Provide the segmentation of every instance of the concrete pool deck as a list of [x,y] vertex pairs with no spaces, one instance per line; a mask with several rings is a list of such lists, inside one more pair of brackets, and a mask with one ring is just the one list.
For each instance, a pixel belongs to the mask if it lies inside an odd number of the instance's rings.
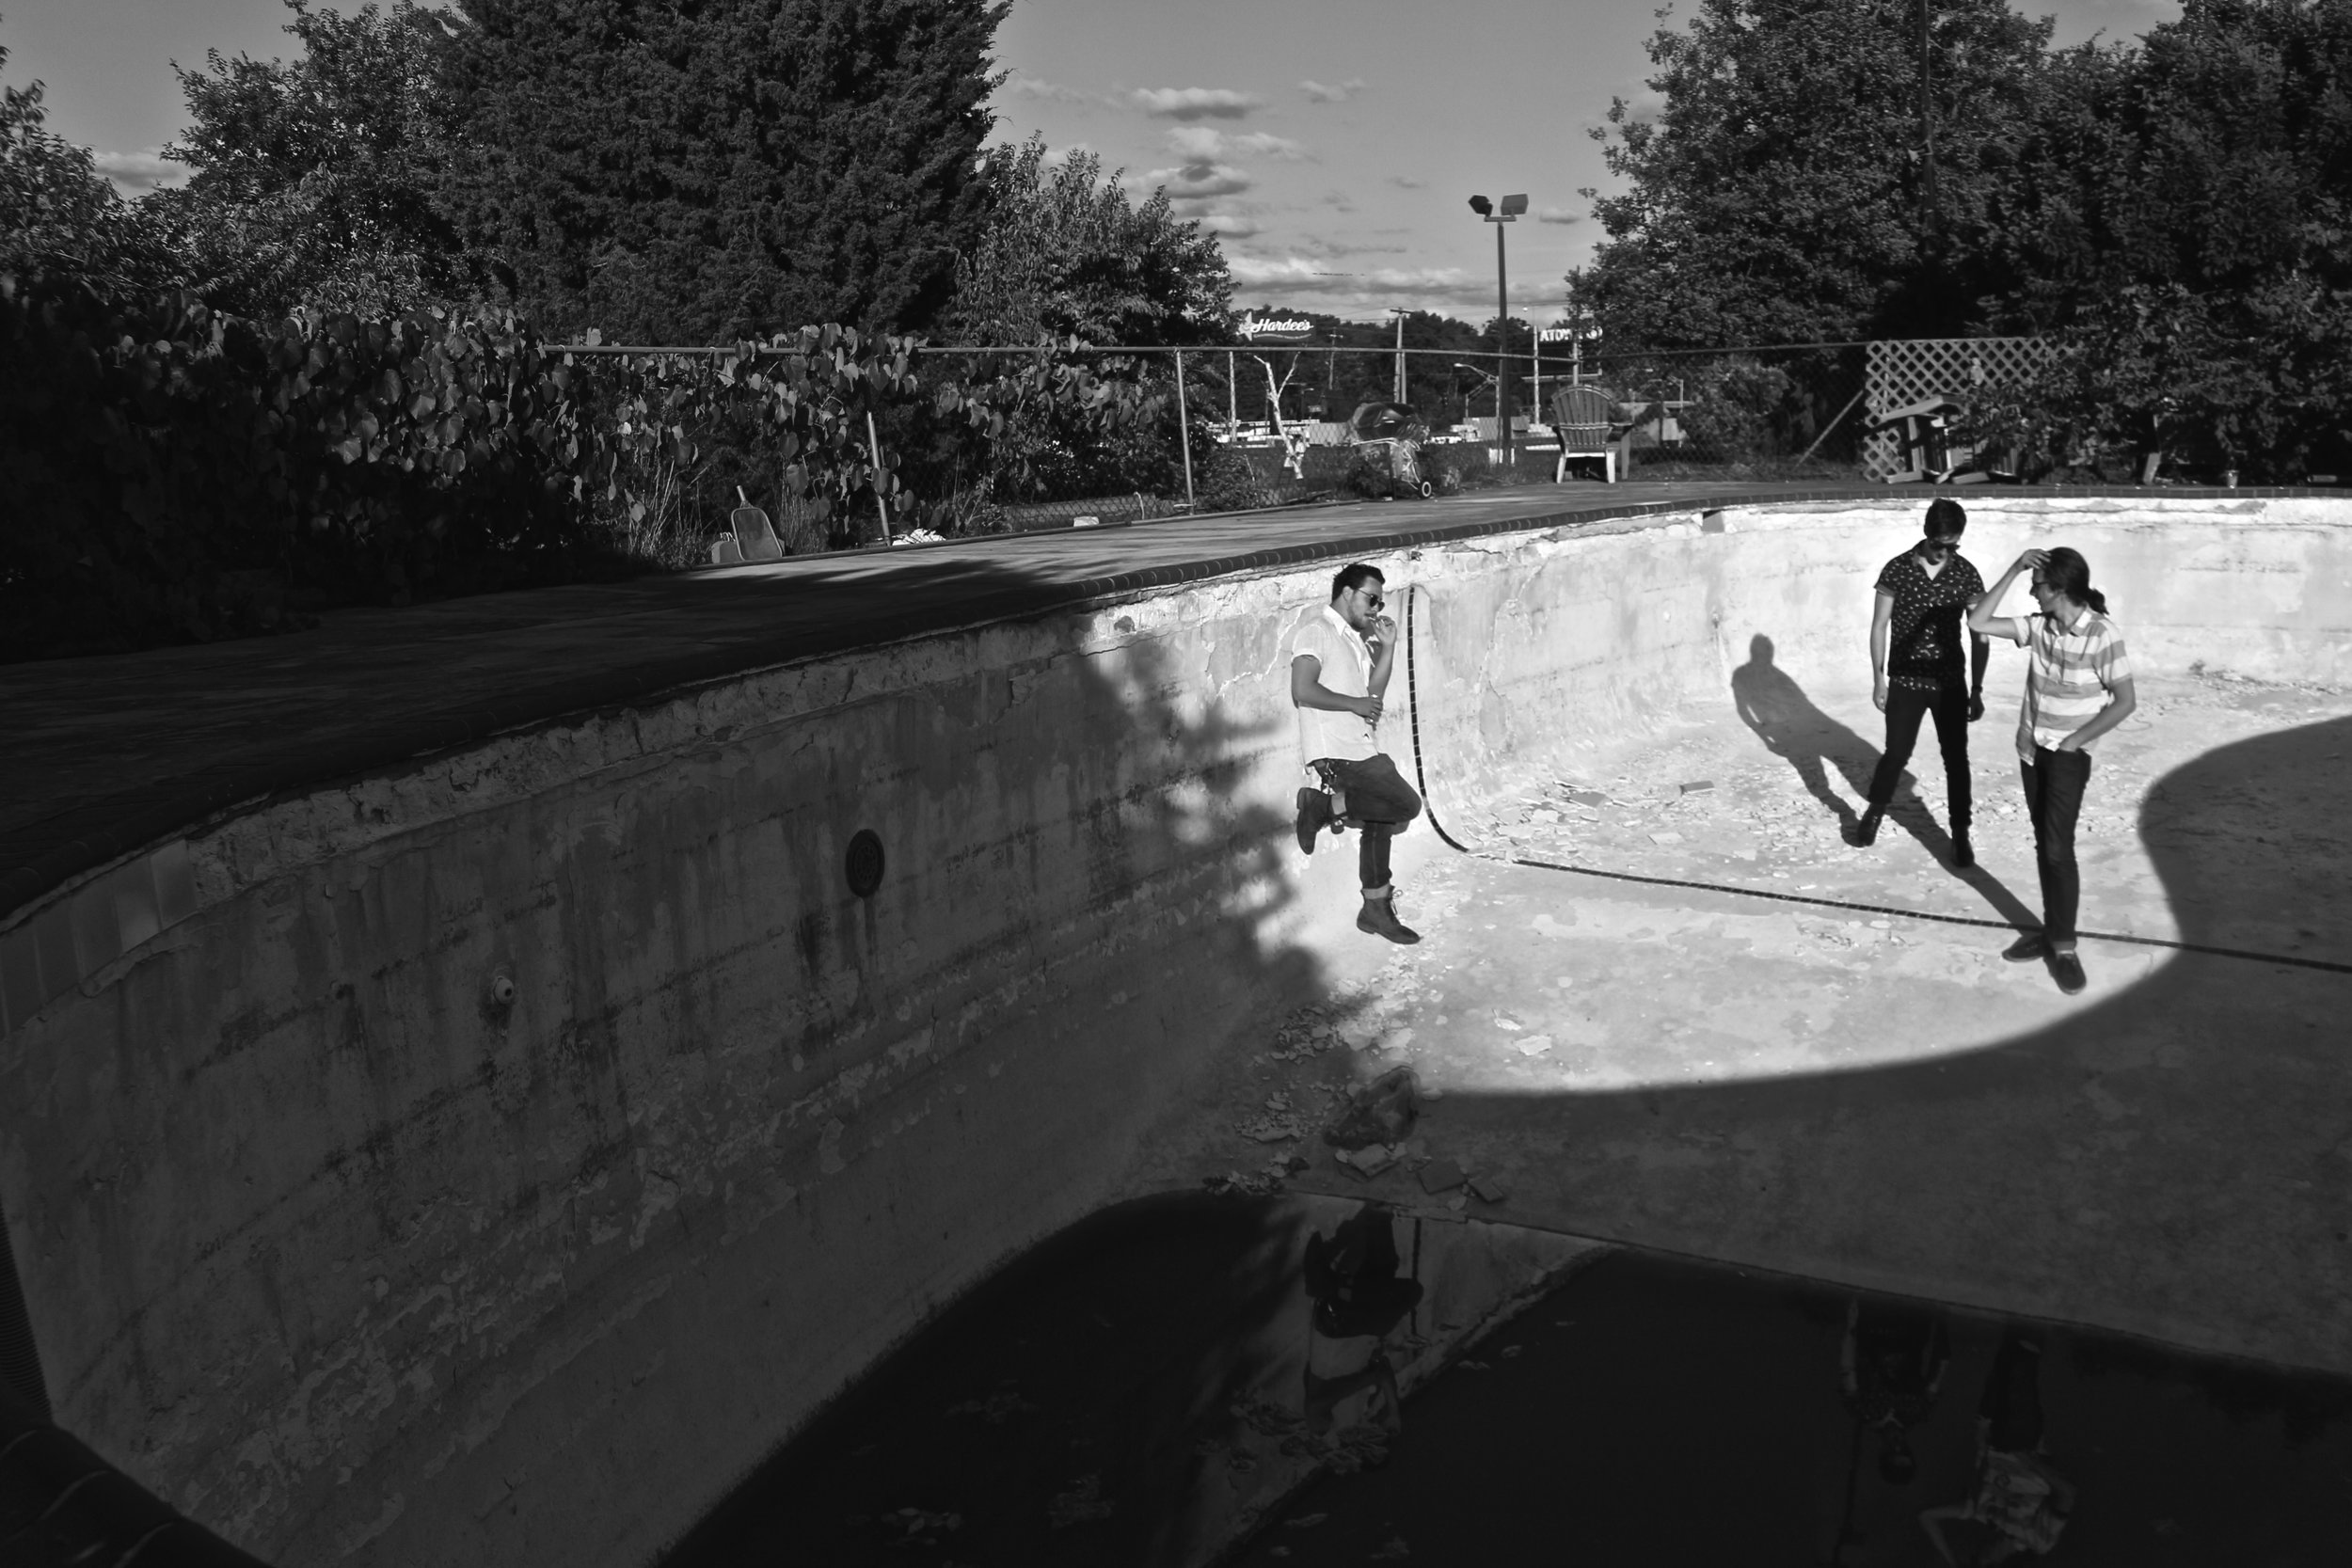
[[[2006,750],[2016,656],[1999,665],[1975,740],[1982,871],[1961,880],[1940,867],[1937,768],[1867,855],[1836,840],[1878,731],[1857,684],[1870,572],[1915,535],[1924,492],[1621,485],[1204,519],[838,557],[344,616],[284,639],[10,669],[1,677],[0,1192],[60,1418],[178,1506],[265,1555],[301,1560],[644,1560],[890,1345],[1007,1259],[1104,1204],[1297,1154],[1295,1183],[1455,1215],[1415,1174],[1422,1155],[1461,1160],[1510,1189],[1491,1217],[2313,1368],[2352,1370],[2343,747],[2352,712],[2352,505],[2260,493],[1970,491],[1970,553],[1987,571],[2053,528],[2083,540],[2143,663],[2143,719],[2103,749],[2089,823],[2088,993],[1988,959],[2033,895]],[[1350,840],[1302,862],[1285,822],[1298,777],[1279,636],[1351,557],[1381,561],[1412,609],[1397,742],[1458,849],[1418,829],[1398,845],[1407,911],[1431,939],[1406,953],[1354,931]],[[1397,1169],[1359,1186],[1315,1138],[1328,1095],[1396,1062],[1444,1092]],[[887,843],[889,875],[871,897],[844,883],[844,848],[860,828]]]

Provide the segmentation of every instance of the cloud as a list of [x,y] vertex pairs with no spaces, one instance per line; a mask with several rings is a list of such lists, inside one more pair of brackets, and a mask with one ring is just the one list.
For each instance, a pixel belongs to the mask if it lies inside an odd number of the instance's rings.
[[1536,220],[1543,224],[1567,226],[1583,222],[1587,214],[1570,209],[1555,207],[1543,207],[1536,212]]
[[1336,189],[1327,193],[1323,199],[1326,204],[1343,214],[1354,214],[1357,209],[1349,194],[1344,191]]
[[1311,101],[1319,103],[1332,103],[1343,102],[1366,88],[1368,85],[1364,79],[1356,76],[1335,86],[1327,85],[1311,80],[1302,80],[1297,86]]
[[1343,273],[1324,266],[1321,259],[1289,256],[1279,260],[1241,256],[1227,259],[1235,284],[1250,288],[1279,286],[1296,291],[1375,294],[1471,293],[1483,298],[1484,281],[1456,267],[1413,268],[1384,268],[1359,273]]
[[1297,240],[1292,247],[1295,253],[1328,259],[1369,254],[1401,254],[1409,247],[1404,243],[1336,239],[1316,235],[1311,235]]
[[1151,116],[1189,121],[1206,119],[1239,119],[1263,106],[1263,99],[1231,89],[1194,87],[1177,88],[1136,88],[1129,94],[1130,101]]
[[[1655,122],[1662,117],[1669,105],[1666,95],[1645,83],[1614,96],[1613,102],[1623,103],[1627,122]],[[1604,113],[1587,116],[1580,124],[1587,133],[1598,133],[1604,135],[1615,134],[1615,127]]]
[[1254,182],[1250,177],[1232,166],[1208,163],[1190,163],[1179,167],[1152,170],[1136,182],[1145,189],[1165,187],[1172,202],[1195,202],[1247,191]]
[[1073,87],[1038,78],[1015,75],[1004,84],[1004,91],[1014,97],[1039,101],[1095,105],[1104,103],[1103,96]]
[[1493,313],[1492,280],[1480,270],[1451,267],[1391,267],[1343,271],[1331,257],[1292,253],[1279,257],[1227,254],[1228,265],[1238,288],[1267,297],[1313,297],[1318,307],[1351,319],[1381,321],[1390,306],[1424,309],[1481,322]]
[[160,148],[140,152],[125,153],[92,150],[95,168],[112,182],[118,192],[129,199],[158,190],[176,188],[187,182],[193,171],[189,166],[162,157]]
[[1409,190],[1418,190],[1427,187],[1428,182],[1424,179],[1397,175],[1391,175],[1387,182],[1399,188]]
[[1301,145],[1287,138],[1265,133],[1229,134],[1208,126],[1188,125],[1170,128],[1166,138],[1169,150],[1192,163],[1205,163],[1227,157],[1253,157],[1285,161],[1302,161],[1311,156]]
[[1227,239],[1242,240],[1251,238],[1263,231],[1262,227],[1253,218],[1232,214],[1204,214],[1193,219],[1202,230]]

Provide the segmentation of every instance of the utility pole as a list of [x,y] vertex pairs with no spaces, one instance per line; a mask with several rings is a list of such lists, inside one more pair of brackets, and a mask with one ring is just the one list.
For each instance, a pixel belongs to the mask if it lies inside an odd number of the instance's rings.
[[1392,400],[1397,404],[1405,404],[1406,394],[1406,361],[1404,343],[1404,329],[1408,311],[1402,308],[1391,307],[1390,313],[1395,318],[1396,333]]
[[1497,400],[1498,435],[1505,466],[1515,465],[1515,453],[1510,425],[1509,366],[1507,352],[1508,308],[1504,230],[1501,226],[1511,223],[1528,209],[1528,197],[1522,194],[1502,197],[1499,210],[1481,194],[1470,197],[1470,205],[1486,223],[1497,225],[1498,307]]

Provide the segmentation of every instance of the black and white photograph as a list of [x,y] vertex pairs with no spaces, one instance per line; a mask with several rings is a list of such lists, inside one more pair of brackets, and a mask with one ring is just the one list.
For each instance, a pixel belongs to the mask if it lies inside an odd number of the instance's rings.
[[2337,1568],[2352,1552],[2352,0],[0,0],[0,1568]]

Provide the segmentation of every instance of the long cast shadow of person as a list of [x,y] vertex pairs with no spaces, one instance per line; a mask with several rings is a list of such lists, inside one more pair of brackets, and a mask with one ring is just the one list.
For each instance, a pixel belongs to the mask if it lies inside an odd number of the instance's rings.
[[[1729,681],[1738,715],[1772,752],[1789,761],[1806,789],[1836,816],[1841,838],[1851,841],[1859,814],[1829,783],[1828,767],[1836,766],[1853,798],[1866,796],[1878,749],[1815,705],[1795,680],[1775,662],[1775,645],[1768,635],[1752,637],[1749,661],[1734,670]],[[1950,835],[1913,796],[1902,809],[1888,813],[1955,877],[1977,892],[1999,916],[2021,931],[2038,928],[2040,917],[1981,866],[1952,868]]]

